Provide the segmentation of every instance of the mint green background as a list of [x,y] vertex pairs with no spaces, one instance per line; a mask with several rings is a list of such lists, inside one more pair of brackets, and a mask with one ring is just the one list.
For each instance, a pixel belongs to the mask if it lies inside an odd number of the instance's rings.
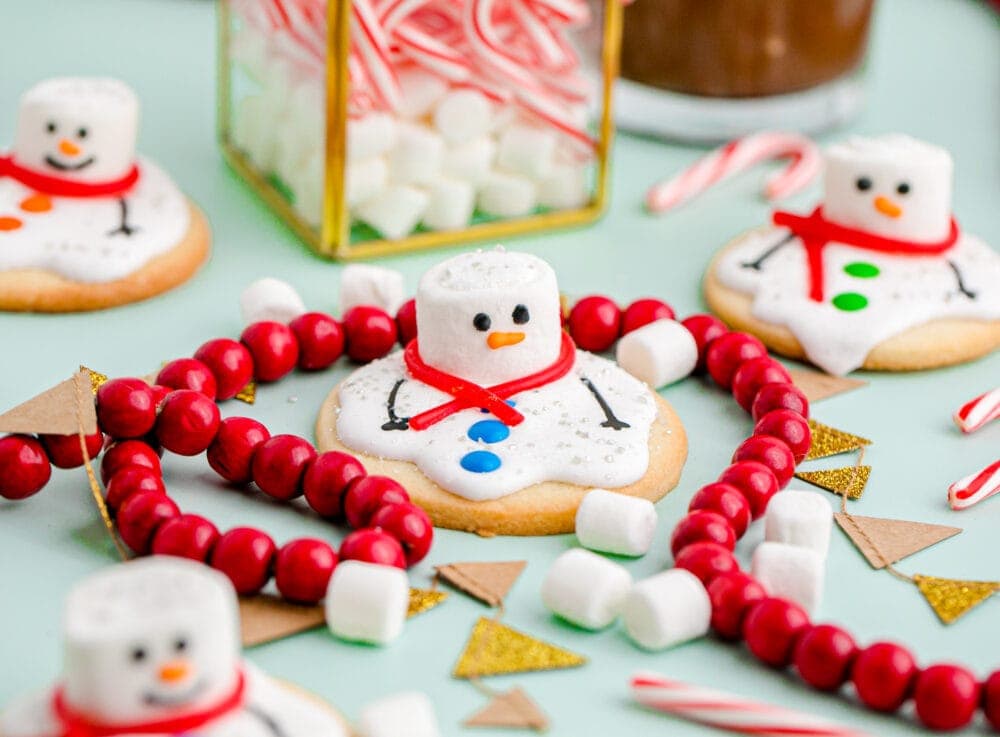
[[[0,407],[9,407],[68,376],[80,362],[112,375],[140,375],[214,337],[239,334],[238,293],[252,279],[268,274],[293,282],[313,309],[334,310],[340,266],[315,259],[288,234],[222,164],[214,140],[214,17],[208,0],[6,0],[0,60],[0,141],[10,141],[17,94],[40,78],[60,74],[114,74],[134,85],[144,102],[141,150],[163,164],[212,218],[216,249],[210,263],[190,284],[152,301],[93,315],[0,315]],[[657,655],[635,650],[618,627],[596,635],[577,631],[550,618],[538,599],[540,581],[553,558],[575,543],[572,537],[485,540],[453,532],[440,532],[429,560],[411,573],[419,586],[434,563],[525,558],[531,563],[508,599],[508,624],[585,654],[592,662],[582,669],[492,680],[498,688],[521,683],[551,715],[554,735],[711,734],[707,730],[640,711],[628,702],[627,677],[640,668],[825,715],[884,736],[917,732],[908,722],[863,713],[846,699],[816,695],[789,676],[760,669],[743,651],[708,639]],[[985,4],[968,0],[886,0],[879,8],[870,71],[870,103],[850,132],[904,131],[951,148],[956,164],[955,209],[964,227],[998,245],[1000,39],[996,17]],[[971,365],[914,375],[870,376],[871,386],[816,405],[817,418],[875,440],[866,460],[875,467],[864,500],[851,507],[858,513],[962,525],[964,534],[902,562],[904,571],[977,579],[1000,579],[1000,502],[992,501],[962,513],[951,513],[944,500],[947,483],[996,459],[1000,422],[972,437],[960,437],[949,417],[963,400],[997,383],[1000,355]],[[757,197],[764,170],[742,176],[667,217],[651,218],[640,208],[646,186],[695,159],[699,151],[621,136],[615,149],[614,202],[605,219],[590,229],[522,239],[512,245],[550,259],[568,293],[606,292],[622,302],[649,294],[667,299],[683,315],[702,308],[698,280],[713,251],[739,231],[763,222],[769,208]],[[59,609],[72,581],[113,561],[79,471],[57,473],[45,491],[26,502],[0,505],[0,705],[22,689],[43,687],[59,673]],[[471,686],[447,676],[475,619],[487,610],[458,594],[437,610],[411,621],[402,640],[383,650],[344,645],[321,630],[252,650],[251,660],[334,701],[352,719],[369,699],[404,688],[424,688],[434,700],[445,735],[463,734],[458,722],[485,702]],[[988,602],[949,629],[941,626],[915,589],[869,567],[839,532],[834,532],[822,618],[845,624],[864,642],[891,637],[911,644],[922,663],[955,658],[984,674],[1000,664],[1000,601]],[[690,431],[690,457],[678,489],[659,505],[661,521],[652,553],[626,565],[637,579],[669,564],[668,535],[694,490],[714,478],[751,425],[735,403],[712,387],[692,379],[665,391]],[[169,488],[184,509],[206,514],[221,525],[260,524],[280,541],[304,534],[338,540],[342,533],[296,510],[241,496],[218,485],[203,459],[170,459],[165,463]],[[256,407],[227,403],[226,413],[251,413],[275,431],[311,435],[314,411],[327,390],[347,374],[344,365],[331,372],[290,378],[260,391]],[[411,289],[421,271],[445,253],[388,259],[386,263],[405,272]],[[755,528],[737,551],[746,559],[761,533]],[[813,190],[789,204],[803,210],[815,199]]]

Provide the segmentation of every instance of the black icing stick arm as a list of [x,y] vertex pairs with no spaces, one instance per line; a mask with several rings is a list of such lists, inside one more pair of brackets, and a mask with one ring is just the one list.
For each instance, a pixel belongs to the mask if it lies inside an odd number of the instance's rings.
[[745,262],[741,264],[742,267],[760,271],[763,265],[768,259],[779,251],[783,247],[790,242],[796,237],[793,232],[789,232],[774,244],[770,246],[753,261]]
[[594,397],[604,414],[606,419],[601,423],[601,427],[605,427],[613,429],[617,431],[626,428],[630,428],[629,424],[617,418],[610,406],[589,378],[581,376],[581,380],[586,387]]
[[133,235],[139,229],[128,223],[128,204],[126,198],[119,198],[120,223],[117,228],[108,232],[108,235],[114,235],[123,234],[127,236]]
[[395,430],[404,431],[409,428],[408,421],[408,417],[401,418],[396,414],[395,407],[399,389],[405,383],[406,379],[398,379],[395,383],[389,394],[386,405],[387,409],[388,419],[380,428],[384,431],[391,431]]
[[973,300],[977,298],[977,292],[971,290],[966,287],[962,274],[957,264],[953,260],[948,260],[947,262],[955,276],[959,292],[968,298]]

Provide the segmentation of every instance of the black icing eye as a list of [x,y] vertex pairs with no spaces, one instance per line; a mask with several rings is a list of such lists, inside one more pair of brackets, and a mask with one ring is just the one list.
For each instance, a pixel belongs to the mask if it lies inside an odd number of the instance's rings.
[[139,663],[145,661],[147,657],[147,653],[144,647],[139,646],[133,648],[130,654],[131,660],[136,663]]
[[486,331],[490,329],[492,322],[490,317],[484,313],[478,313],[473,320],[473,324],[476,329],[480,331]]
[[46,125],[46,131],[50,134],[54,134],[57,130],[57,125],[53,122],[49,121]]
[[77,132],[77,138],[83,139],[87,137],[88,133],[88,129],[84,127],[80,127]]
[[179,637],[174,643],[174,648],[175,652],[181,653],[185,652],[188,648],[189,643],[187,639],[183,637]]
[[904,181],[899,183],[896,189],[899,195],[906,195],[911,191],[911,187],[909,183]]
[[856,186],[858,190],[862,191],[866,191],[872,188],[872,180],[868,177],[861,177],[856,180]]
[[530,315],[527,307],[522,304],[518,304],[513,311],[512,316],[513,322],[518,325],[522,325],[528,322],[530,318]]

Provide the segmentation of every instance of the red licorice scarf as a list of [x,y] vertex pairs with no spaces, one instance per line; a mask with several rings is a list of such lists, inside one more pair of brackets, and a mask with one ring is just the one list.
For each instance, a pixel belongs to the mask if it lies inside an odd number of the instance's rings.
[[851,228],[828,221],[823,215],[821,207],[817,207],[808,217],[784,211],[775,211],[771,218],[775,225],[787,227],[802,240],[807,255],[810,285],[809,296],[813,301],[824,301],[824,278],[823,249],[830,242],[842,243],[859,249],[904,256],[927,256],[943,254],[955,245],[960,234],[957,222],[952,217],[949,235],[943,241],[927,243],[899,240],[881,236],[862,230]]
[[105,197],[120,195],[132,188],[139,179],[140,173],[138,166],[134,166],[125,176],[115,180],[96,182],[81,182],[29,169],[15,162],[12,156],[0,157],[0,178],[7,177],[15,179],[26,187],[43,194],[56,196],[80,198]]
[[521,423],[525,417],[504,401],[510,396],[551,383],[563,377],[572,369],[575,359],[575,346],[568,333],[563,332],[560,354],[555,362],[541,371],[487,388],[431,367],[424,363],[419,353],[418,339],[411,340],[404,352],[404,361],[409,372],[413,378],[452,396],[454,400],[425,411],[410,418],[409,427],[417,431],[423,430],[462,410],[475,407],[487,409],[507,426],[515,426]]
[[196,712],[187,713],[180,716],[147,722],[131,724],[104,724],[91,721],[85,716],[73,710],[65,701],[63,689],[59,688],[54,692],[52,700],[52,709],[62,728],[61,737],[111,737],[136,734],[169,735],[183,734],[200,728],[213,721],[230,713],[243,705],[245,693],[245,675],[240,671],[235,689],[219,702]]

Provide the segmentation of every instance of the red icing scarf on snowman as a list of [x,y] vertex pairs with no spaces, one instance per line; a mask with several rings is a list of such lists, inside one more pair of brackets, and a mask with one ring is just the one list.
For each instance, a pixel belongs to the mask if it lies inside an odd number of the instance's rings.
[[900,240],[877,235],[867,231],[851,228],[831,222],[824,217],[820,205],[807,217],[784,211],[775,211],[772,216],[773,224],[787,227],[802,240],[807,255],[810,283],[809,298],[820,303],[824,298],[824,276],[823,249],[830,241],[865,250],[904,256],[925,256],[940,255],[952,248],[958,240],[960,233],[957,222],[952,217],[949,235],[941,241],[928,243]]
[[107,197],[121,195],[133,187],[140,177],[139,167],[134,165],[126,175],[118,179],[98,182],[82,182],[50,174],[27,168],[15,162],[12,156],[0,156],[0,178],[9,177],[34,190],[39,193],[56,196],[80,198]]
[[420,358],[418,339],[411,340],[404,352],[404,359],[407,369],[413,378],[453,396],[454,400],[425,411],[410,418],[409,427],[417,431],[423,430],[462,410],[477,407],[486,409],[507,426],[516,426],[524,420],[523,416],[503,400],[513,395],[551,383],[563,377],[572,369],[575,359],[575,346],[569,334],[563,331],[560,354],[554,363],[540,371],[487,388],[473,382],[429,366]]
[[61,737],[114,737],[118,735],[180,735],[200,728],[234,711],[243,705],[245,693],[245,674],[240,670],[234,690],[217,703],[195,712],[190,712],[180,716],[133,724],[104,724],[92,721],[82,714],[73,710],[66,702],[62,688],[58,688],[52,696],[52,710],[62,728]]

